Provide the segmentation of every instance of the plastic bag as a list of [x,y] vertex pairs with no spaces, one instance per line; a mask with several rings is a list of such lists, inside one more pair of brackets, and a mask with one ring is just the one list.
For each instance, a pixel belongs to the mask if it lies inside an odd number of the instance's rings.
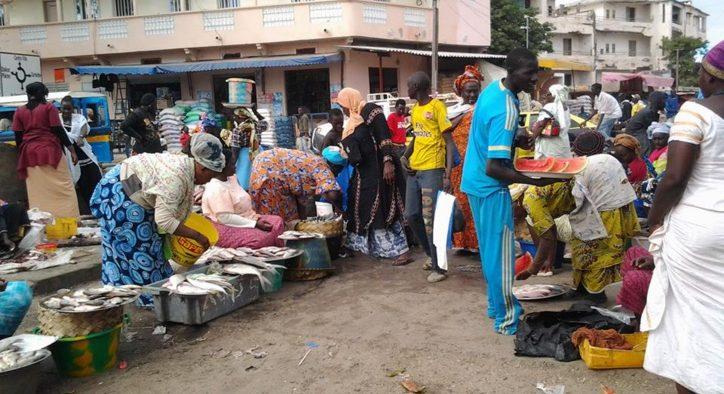
[[37,224],[33,223],[30,227],[26,234],[23,238],[18,245],[18,248],[24,250],[29,250],[34,249],[37,244],[42,242],[43,238],[45,225],[41,224]]
[[5,336],[11,336],[21,323],[31,304],[33,295],[31,287],[24,281],[8,282],[5,290],[0,292],[0,335]]

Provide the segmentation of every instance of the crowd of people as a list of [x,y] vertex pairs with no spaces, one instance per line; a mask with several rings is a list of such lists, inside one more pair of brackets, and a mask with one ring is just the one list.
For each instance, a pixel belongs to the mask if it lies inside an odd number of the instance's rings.
[[[155,97],[146,94],[121,127],[134,140],[133,155],[103,174],[86,141],[88,121],[74,110],[72,98],[62,99],[60,111],[45,99],[48,89],[39,82],[27,86],[28,103],[16,111],[13,123],[19,154],[17,172],[26,182],[30,206],[60,217],[77,217],[85,208],[101,221],[103,284],[147,284],[170,276],[173,270],[162,254],[163,236],[168,233],[192,239],[205,248],[210,244],[206,236],[184,224],[195,203],[218,230],[220,247],[258,247],[277,245],[279,234],[299,221],[316,215],[316,202],[325,201],[346,218],[346,249],[392,262],[393,267],[413,262],[412,246],[419,245],[426,256],[422,266],[431,284],[446,279],[448,274],[440,265],[433,235],[436,201],[441,191],[455,195],[463,226],[454,233],[453,246],[464,253],[478,253],[487,283],[488,314],[497,333],[514,335],[523,309],[511,290],[514,282],[552,269],[559,257],[560,217],[568,224],[574,288],[591,301],[604,301],[606,285],[624,281],[619,300],[641,318],[641,328],[650,332],[645,368],[674,380],[683,388],[698,391],[724,362],[720,329],[724,324],[722,281],[724,277],[724,233],[719,225],[724,219],[724,42],[720,42],[704,57],[698,80],[704,99],[686,102],[678,109],[660,91],[619,101],[597,84],[591,85],[595,110],[588,117],[596,126],[572,135],[568,88],[558,83],[546,87],[539,98],[544,103],[529,130],[519,126],[519,93],[532,93],[539,78],[537,56],[522,47],[509,52],[505,61],[506,77],[486,84],[477,67],[468,65],[453,85],[461,101],[450,108],[432,95],[430,76],[418,71],[407,80],[408,97],[416,103],[410,109],[402,98],[387,117],[380,105],[366,102],[358,89],[342,88],[329,115],[331,131],[324,137],[321,156],[310,152],[313,121],[308,109],[300,107],[296,127],[298,149],[264,148],[259,145],[259,132],[267,126],[254,106],[235,110],[232,130],[224,130],[211,120],[203,120],[201,131],[184,136],[184,154],[164,153],[155,125]],[[516,148],[532,151],[535,158],[586,156],[588,165],[571,180],[528,177],[513,169]],[[516,220],[526,222],[538,250],[530,267],[516,274]],[[2,246],[13,244],[9,232],[21,218],[3,219],[18,209],[0,203]],[[641,232],[646,217],[652,250],[627,249],[630,239]],[[511,185],[522,185],[522,193],[511,194]],[[513,214],[521,206],[523,215]]]

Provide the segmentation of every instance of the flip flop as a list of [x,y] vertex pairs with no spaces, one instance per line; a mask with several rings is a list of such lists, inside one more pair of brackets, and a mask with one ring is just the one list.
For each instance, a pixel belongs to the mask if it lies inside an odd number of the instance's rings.
[[413,262],[414,262],[414,258],[410,257],[407,258],[403,260],[399,260],[399,258],[393,261],[391,265],[394,266],[402,266],[407,265]]

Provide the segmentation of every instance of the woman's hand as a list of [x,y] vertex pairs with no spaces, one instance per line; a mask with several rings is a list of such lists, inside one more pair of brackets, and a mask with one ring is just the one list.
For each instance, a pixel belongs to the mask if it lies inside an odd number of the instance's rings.
[[392,185],[394,183],[395,179],[395,170],[393,162],[390,160],[384,162],[383,169],[383,178],[388,185]]
[[540,270],[542,265],[536,265],[534,261],[526,270],[525,270],[516,275],[515,278],[517,280],[525,280],[532,276],[536,275]]
[[634,260],[632,263],[635,268],[643,270],[653,270],[655,266],[653,260],[653,256],[649,255],[647,256],[641,257]]
[[412,170],[409,165],[409,159],[406,157],[404,156],[400,158],[401,165],[403,169],[407,174],[412,176],[413,175],[415,174],[415,171]]
[[77,155],[73,146],[72,146],[69,148],[68,149],[70,153],[71,159],[73,165],[77,165],[78,161],[78,159]]
[[270,232],[272,228],[272,224],[265,219],[263,218],[259,218],[256,223],[256,228],[263,231],[268,232]]
[[193,238],[204,250],[206,250],[210,248],[210,243],[207,237],[201,233],[197,233]]

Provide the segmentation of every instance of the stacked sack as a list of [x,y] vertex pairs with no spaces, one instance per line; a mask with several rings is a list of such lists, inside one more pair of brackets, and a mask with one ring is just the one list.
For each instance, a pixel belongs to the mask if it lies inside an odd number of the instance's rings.
[[273,118],[274,130],[276,138],[276,146],[283,148],[292,149],[296,148],[296,141],[294,129],[294,118],[292,117],[279,116]]
[[592,114],[593,108],[591,97],[587,95],[582,95],[578,97],[578,98],[566,101],[566,105],[570,108],[570,113],[574,115],[581,113],[581,108],[585,113]]
[[258,110],[259,114],[265,119],[260,120],[258,128],[261,132],[259,137],[260,139],[260,145],[266,148],[270,149],[276,147],[278,143],[275,131],[274,122],[272,118],[269,110],[262,108]]
[[181,152],[182,148],[180,141],[180,139],[184,125],[183,120],[184,119],[183,110],[177,107],[173,107],[162,110],[160,113],[158,119],[160,135],[165,139],[168,152],[173,153]]

